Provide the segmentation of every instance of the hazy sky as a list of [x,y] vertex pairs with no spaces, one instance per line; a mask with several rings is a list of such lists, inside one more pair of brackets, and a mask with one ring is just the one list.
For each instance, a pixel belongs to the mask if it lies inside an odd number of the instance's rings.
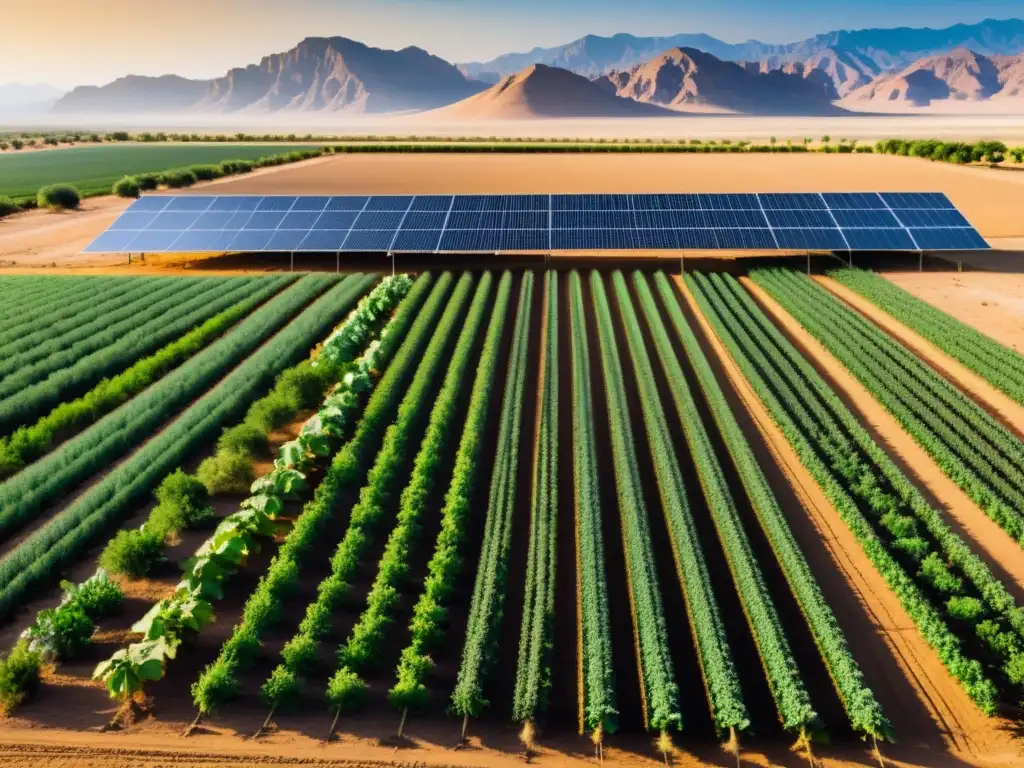
[[940,27],[992,17],[1005,18],[1024,14],[1022,0],[775,0],[714,0],[699,3],[677,0],[155,0],[0,0],[0,82],[47,82],[64,87],[82,84],[101,84],[127,73],[151,75],[174,73],[192,77],[216,77],[230,67],[256,62],[262,55],[287,50],[304,37],[342,35],[381,47],[398,48],[415,44],[452,61],[484,60],[506,52],[564,43],[588,33],[603,34],[626,32],[644,35],[666,35],[679,32],[705,32],[730,42],[754,38],[769,42],[787,42],[834,29],[908,25]]

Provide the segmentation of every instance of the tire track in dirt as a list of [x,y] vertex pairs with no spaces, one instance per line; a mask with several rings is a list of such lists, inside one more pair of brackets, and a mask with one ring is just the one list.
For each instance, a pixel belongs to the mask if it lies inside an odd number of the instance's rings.
[[898,422],[862,384],[808,332],[762,289],[746,277],[740,280],[745,288],[819,372],[872,436],[921,492],[930,505],[945,512],[945,521],[971,545],[971,549],[981,557],[1019,603],[1024,601],[1024,558],[1020,544],[988,517],[982,509],[944,473],[927,452],[917,444]]
[[[898,600],[885,583],[815,481],[807,471],[701,313],[680,277],[676,282],[694,319],[729,385],[725,390],[730,400],[743,405],[735,410],[787,513],[794,532],[866,675],[903,745],[933,752],[927,763],[934,764],[936,747],[976,757],[997,758],[997,764],[1012,765],[1011,755],[1020,761],[1019,748],[1000,728],[999,720],[989,719],[976,709],[917,631]],[[779,471],[786,477],[791,493],[780,492]],[[832,577],[837,571],[843,579],[841,585]]]

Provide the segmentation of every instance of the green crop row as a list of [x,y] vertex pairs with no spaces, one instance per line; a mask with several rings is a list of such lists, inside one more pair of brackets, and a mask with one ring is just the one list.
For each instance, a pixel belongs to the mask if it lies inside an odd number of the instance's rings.
[[80,326],[78,318],[92,316],[97,307],[116,307],[139,291],[144,294],[163,284],[171,282],[175,278],[126,278],[122,277],[106,278],[85,278],[76,283],[65,284],[67,288],[40,300],[29,302],[3,324],[3,330],[0,334],[0,356],[13,355],[47,341]]
[[[257,314],[263,322],[240,326],[169,375],[56,450],[0,485],[0,535],[7,535],[29,521],[55,499],[138,445],[156,428],[202,392],[228,368],[239,363],[268,335],[276,331],[301,310],[306,303],[330,286],[334,277],[311,277],[291,287]],[[247,332],[254,324],[265,336],[260,336]]]
[[[634,283],[654,344],[655,352],[669,386],[677,415],[695,464],[703,493],[767,678],[783,728],[804,731],[818,718],[760,568],[740,518],[739,512],[694,398],[673,349],[653,296],[641,275],[636,273]],[[729,671],[735,674],[723,628],[711,601],[706,608],[699,591],[692,594],[685,589],[713,711],[716,715],[734,701],[742,701],[737,678],[728,678]],[[626,335],[643,401],[657,406],[657,396],[652,365],[645,351],[639,322],[632,304],[624,275],[617,271],[613,274],[614,288],[625,323]],[[705,582],[702,586],[708,595],[713,595],[706,570],[702,569]]]
[[572,418],[577,600],[579,606],[577,616],[579,639],[580,730],[590,729],[598,734],[617,731],[618,723],[607,589],[607,567],[605,562],[597,454],[589,347],[581,279],[578,272],[574,271],[568,275],[572,377]]
[[[611,446],[634,627],[634,635],[643,696],[642,704],[645,727],[662,731],[682,728],[678,686],[674,675],[666,625],[653,554],[648,512],[644,499],[625,385],[625,375],[618,351],[610,308],[600,272],[592,271],[590,285],[597,326],[608,415]],[[741,699],[729,696],[738,686],[721,630],[721,624],[692,521],[686,505],[686,493],[660,405],[641,385],[642,412],[647,427],[660,496],[669,526],[677,568],[689,604],[696,610],[694,602],[702,600],[713,621],[707,625],[715,635],[700,645],[702,655],[714,644],[725,664],[708,669],[706,673],[714,681],[713,716],[718,727],[745,727],[748,719]]]
[[[331,560],[332,571],[328,579],[341,590],[349,589],[360,560],[372,543],[382,520],[387,515],[387,499],[397,491],[406,475],[409,459],[409,452],[422,425],[423,418],[429,411],[430,398],[435,379],[454,340],[454,330],[461,317],[473,284],[472,275],[467,271],[457,283],[429,345],[420,361],[413,379],[399,405],[396,419],[386,432],[383,443],[351,514],[348,527]],[[362,700],[366,685],[359,677],[356,668],[365,667],[369,659],[361,654],[357,644],[340,648],[338,655],[339,667],[328,682],[326,696],[329,705],[335,712],[350,711]],[[473,302],[476,306],[476,322],[482,317],[483,301],[477,301],[484,292],[478,291]],[[381,600],[379,593],[373,600]]]
[[559,380],[558,357],[558,280],[556,271],[548,271],[545,277],[545,328],[541,374],[542,389],[539,420],[535,438],[526,586],[521,626],[516,679],[513,701],[513,719],[520,722],[534,719],[546,709],[551,680],[550,657],[553,645],[558,504],[558,392]]
[[[147,319],[157,316],[176,304],[208,291],[220,289],[228,282],[224,277],[210,280],[191,278],[146,278],[128,279],[102,301],[91,304],[88,309],[50,327],[43,327],[24,335],[6,346],[4,358],[0,362],[0,395],[8,395],[26,384],[36,381],[39,377],[25,379],[25,371],[56,354],[72,348],[84,341],[97,340],[87,347],[74,349],[80,356],[110,343],[113,337],[106,333],[110,328],[120,332],[131,323],[136,323],[140,313],[145,313]],[[19,378],[12,383],[13,372],[19,373]],[[158,314],[148,310],[155,306],[159,307]]]
[[483,542],[475,578],[466,633],[456,685],[452,695],[452,710],[466,718],[479,715],[489,703],[484,695],[484,684],[496,657],[497,633],[503,612],[516,490],[522,410],[528,361],[530,319],[534,282],[534,272],[528,271],[523,275],[515,321],[513,341],[500,419],[496,457],[491,478]]
[[875,273],[858,269],[845,268],[829,271],[828,276],[865,298],[928,340],[1019,403],[1024,404],[1024,356],[913,295]]
[[[53,577],[102,531],[121,516],[160,479],[180,463],[196,445],[208,438],[252,399],[300,350],[307,349],[340,312],[335,299],[346,289],[340,284],[299,315],[310,300],[337,282],[333,277],[307,276],[260,309],[223,338],[132,401],[2,486],[7,493],[15,481],[28,482],[27,496],[15,495],[19,504],[4,511],[24,514],[32,509],[23,503],[39,504],[43,494],[50,498],[80,479],[106,467],[113,456],[130,447],[138,446],[131,455],[0,560],[0,616],[5,616],[21,605],[38,585]],[[155,436],[150,437],[151,429],[202,393],[231,365],[236,368]],[[262,342],[283,327],[267,344]]]
[[[925,590],[934,588],[917,564],[931,546],[922,536],[929,535],[941,544],[944,555],[969,575],[980,579],[987,571],[930,507],[815,371],[768,320],[734,279],[719,276],[688,278],[688,283],[703,311],[772,416],[882,576],[946,667],[983,711],[994,712],[999,692],[979,661],[968,656],[944,615],[935,607]],[[1000,586],[993,579],[988,590],[979,590],[994,607],[999,601]],[[1002,604],[1003,610],[1015,610],[1011,601]],[[926,531],[919,530],[918,521],[925,523]]]
[[[351,691],[361,690],[366,686],[360,678],[373,664],[378,655],[385,628],[392,621],[391,614],[400,596],[399,588],[408,577],[410,562],[420,524],[455,431],[453,427],[460,393],[471,359],[479,330],[484,321],[490,299],[492,276],[486,271],[480,280],[457,340],[439,393],[430,412],[426,433],[414,461],[411,477],[400,497],[397,519],[378,566],[377,575],[368,595],[366,608],[338,650],[339,667],[328,686],[330,702],[341,709],[349,709],[352,694],[340,693],[339,685]],[[361,497],[344,541],[363,541],[362,549],[371,543],[376,526]],[[443,347],[429,351],[416,376],[422,379],[421,387],[427,387],[436,374],[439,362],[427,364],[433,351],[443,356]],[[348,585],[353,569],[344,572],[336,569],[332,575]],[[356,549],[349,545],[350,554],[345,560],[357,563]],[[385,474],[393,482],[405,472],[389,471]],[[397,426],[401,429],[412,422],[400,417]],[[452,299],[452,305],[464,303],[457,292]],[[379,516],[384,509],[380,502],[374,502]],[[408,392],[412,397],[419,382],[415,382]],[[387,484],[381,484],[383,494],[388,494]],[[375,470],[386,468],[379,460]],[[414,429],[404,440],[410,443]]]
[[513,279],[511,273],[506,271],[499,282],[494,308],[479,358],[465,421],[455,460],[453,476],[444,500],[440,528],[421,594],[414,607],[410,627],[410,643],[402,652],[396,672],[396,683],[389,693],[389,703],[404,712],[410,709],[420,709],[427,705],[428,694],[424,679],[433,664],[428,654],[443,639],[447,609],[445,605],[454,590],[463,565],[460,551],[466,537],[467,520],[477,481],[484,428],[494,388],[495,374],[499,361],[500,344],[506,323]]
[[[786,303],[798,321],[827,347],[900,423],[914,439],[933,458],[944,473],[969,495],[993,520],[1021,543],[1024,539],[1024,443],[960,391],[888,335],[813,281],[786,272],[754,272],[754,279]],[[826,330],[837,326],[849,329],[843,335],[833,335]],[[807,311],[809,302],[813,302],[813,311]]]
[[[297,522],[276,555],[270,567],[246,602],[241,620],[223,646],[217,658],[207,666],[192,688],[193,700],[201,713],[208,713],[235,694],[239,684],[235,672],[251,663],[259,652],[262,634],[281,614],[282,600],[295,587],[301,561],[332,517],[343,493],[354,486],[365,469],[368,452],[378,443],[394,416],[421,352],[426,345],[452,282],[451,273],[445,273],[435,283],[429,273],[418,280],[386,329],[379,345],[372,345],[364,357],[366,365],[359,367],[359,385],[328,399],[314,424],[327,436],[339,440],[347,435],[353,413],[362,393],[372,390],[353,435],[333,457],[311,501],[306,504]],[[325,449],[311,442],[306,450],[297,451],[300,467],[305,468],[330,454],[330,445]],[[281,470],[286,470],[290,452],[282,448]],[[384,372],[376,386],[372,385],[374,370]],[[430,293],[420,307],[428,288]]]
[[188,296],[171,297],[155,314],[145,310],[136,315],[137,325],[130,319],[105,329],[95,336],[12,374],[0,384],[0,390],[8,394],[0,403],[0,428],[22,425],[70,397],[78,396],[106,377],[121,372],[125,367],[156,350],[206,319],[242,300],[253,290],[254,282],[229,277],[230,282],[194,288],[206,288],[200,294],[190,290]]
[[[63,442],[151,385],[170,370],[202,349],[290,282],[292,278],[288,276],[280,279],[267,279],[257,284],[257,289],[234,305],[196,326],[184,335],[112,378],[104,379],[90,391],[75,400],[62,403],[32,425],[20,428],[9,436],[0,439],[0,479],[13,474],[48,451],[58,442]],[[199,314],[204,315],[210,311],[205,306]]]
[[[858,732],[876,737],[891,738],[890,727],[873,693],[865,684],[862,672],[794,537],[787,521],[733,413],[702,349],[680,308],[677,296],[663,272],[655,274],[655,286],[674,330],[693,368],[712,415],[760,524],[806,620],[853,727]],[[636,272],[634,279],[644,310],[652,324],[659,323],[646,279]],[[655,336],[659,350],[670,351],[659,332]]]
[[[222,519],[214,532],[185,564],[185,577],[171,598],[159,601],[133,629],[143,634],[143,640],[120,650],[98,666],[93,676],[103,680],[113,697],[125,698],[141,691],[146,682],[160,679],[185,638],[201,631],[213,618],[212,600],[222,598],[224,583],[239,570],[247,553],[259,547],[259,541],[278,532],[277,518],[284,509],[284,501],[295,496],[304,487],[305,473],[326,461],[327,455],[354,421],[363,401],[359,394],[373,388],[373,369],[386,367],[387,361],[376,353],[391,349],[371,340],[376,318],[386,316],[408,292],[411,281],[403,275],[386,278],[359,302],[330,338],[354,326],[367,349],[359,360],[338,356],[329,364],[333,377],[342,378],[316,415],[307,421],[298,439],[323,445],[326,437],[326,448],[312,457],[289,450],[268,474],[252,485],[253,495],[243,501],[240,509]],[[294,550],[308,547],[317,533],[317,516],[330,515],[332,505],[321,500],[322,482],[312,504],[308,505],[290,530],[268,578],[280,578],[295,573]],[[402,310],[389,324],[395,338],[404,336],[425,290],[414,290]],[[170,495],[182,502],[180,490],[205,491],[198,481],[179,472],[169,476],[162,487],[166,502],[170,483]],[[370,278],[355,275],[344,283],[345,294],[334,297],[342,307],[350,304],[365,289]],[[423,289],[431,282],[427,275],[418,284]],[[145,527],[150,526],[161,507],[157,507]],[[287,373],[279,375],[275,390]],[[360,351],[353,346],[352,356]]]

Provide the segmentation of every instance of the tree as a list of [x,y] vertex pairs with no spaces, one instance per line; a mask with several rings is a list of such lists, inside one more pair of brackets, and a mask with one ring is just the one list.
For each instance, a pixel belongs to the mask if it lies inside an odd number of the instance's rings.
[[25,142],[20,139],[12,139],[11,144],[14,150],[21,150],[25,146]]
[[824,135],[822,138],[822,142],[826,144],[830,142],[831,138],[830,135]]

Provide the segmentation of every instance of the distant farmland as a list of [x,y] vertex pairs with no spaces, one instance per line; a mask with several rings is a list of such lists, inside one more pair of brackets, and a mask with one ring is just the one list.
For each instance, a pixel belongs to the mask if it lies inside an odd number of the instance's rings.
[[17,201],[34,198],[40,187],[55,183],[74,184],[85,197],[109,193],[113,183],[126,175],[161,171],[194,164],[219,163],[225,160],[252,160],[263,156],[285,154],[308,146],[280,144],[128,144],[120,145],[94,146],[0,155],[0,195],[6,195]]

